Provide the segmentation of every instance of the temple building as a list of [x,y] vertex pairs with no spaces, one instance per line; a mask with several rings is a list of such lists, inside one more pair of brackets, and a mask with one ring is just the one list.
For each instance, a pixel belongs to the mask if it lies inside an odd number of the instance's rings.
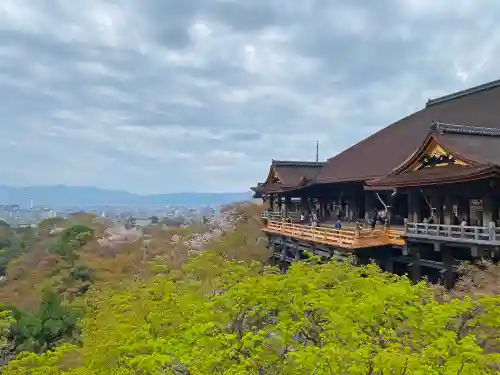
[[269,210],[263,213],[266,225],[263,229],[267,234],[275,259],[284,265],[303,256],[305,249],[326,258],[343,259],[354,256],[361,262],[375,261],[385,270],[402,274],[409,273],[415,282],[425,275],[450,287],[456,275],[457,266],[461,261],[484,257],[496,259],[499,254],[500,236],[500,81],[499,80],[428,101],[424,108],[390,125],[323,163],[315,162],[273,161],[266,180],[253,188],[256,198],[262,198],[268,205]]

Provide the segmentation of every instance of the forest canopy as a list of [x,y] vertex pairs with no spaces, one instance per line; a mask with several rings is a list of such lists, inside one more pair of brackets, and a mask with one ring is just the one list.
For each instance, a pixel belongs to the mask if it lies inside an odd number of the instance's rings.
[[500,298],[489,296],[438,301],[430,287],[423,283],[412,285],[407,278],[383,273],[374,265],[359,267],[337,262],[318,264],[316,258],[292,266],[286,275],[254,263],[230,260],[221,253],[207,252],[193,258],[180,269],[146,280],[129,280],[124,287],[90,291],[85,297],[86,317],[81,321],[82,345],[64,345],[40,355],[23,353],[4,370],[6,375],[23,374],[179,374],[191,375],[212,374],[326,374],[468,374],[498,374],[500,370]]

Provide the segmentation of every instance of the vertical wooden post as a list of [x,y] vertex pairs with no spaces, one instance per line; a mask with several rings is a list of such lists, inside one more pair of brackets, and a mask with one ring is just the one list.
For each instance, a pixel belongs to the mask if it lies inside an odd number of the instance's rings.
[[431,199],[431,205],[436,209],[434,215],[435,224],[443,224],[443,201],[441,197],[439,196],[433,195]]
[[416,192],[412,190],[411,189],[408,193],[408,217],[410,222],[418,223],[422,221],[421,214],[421,208],[419,203],[421,200],[420,196],[416,194]]
[[451,248],[444,246],[442,250],[442,260],[444,264],[445,268],[444,277],[444,285],[446,289],[451,289],[453,286],[454,279],[453,266],[453,255],[451,249]]
[[444,201],[445,206],[444,213],[444,224],[451,225],[453,224],[453,199],[448,195],[446,195]]
[[298,261],[300,260],[300,256],[299,241],[296,241],[295,254],[295,260]]
[[492,222],[493,220],[494,212],[493,214],[494,208],[494,203],[490,194],[487,194],[483,199],[483,226],[487,225],[486,223]]
[[287,195],[286,197],[285,195],[285,215],[289,216],[288,215],[289,211],[290,211],[291,205],[291,196]]
[[[393,273],[394,271],[394,264],[392,251],[387,251],[387,252],[385,255],[384,263],[385,271],[388,272]],[[393,249],[388,249],[391,250]]]
[[414,247],[413,251],[412,252],[412,259],[411,279],[414,283],[418,283],[420,281],[421,275],[420,253],[420,249],[418,247]]
[[460,222],[464,218],[470,221],[470,203],[468,198],[460,197],[459,196],[458,208],[459,214],[459,218]]
[[490,222],[489,225],[489,240],[493,242],[494,241],[496,241],[496,227],[494,222]]

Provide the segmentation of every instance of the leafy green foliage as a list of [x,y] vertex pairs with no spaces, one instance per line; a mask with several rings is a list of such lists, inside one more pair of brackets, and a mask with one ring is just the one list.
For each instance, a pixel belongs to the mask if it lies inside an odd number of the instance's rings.
[[[436,300],[434,290],[424,284],[413,285],[405,278],[383,273],[374,265],[359,267],[337,262],[320,264],[317,256],[292,266],[286,275],[250,259],[263,259],[267,256],[260,241],[259,223],[251,214],[236,229],[209,245],[210,251],[193,258],[176,257],[170,264],[162,256],[172,236],[150,242],[147,258],[136,250],[122,251],[111,258],[99,258],[86,246],[81,258],[57,274],[72,282],[89,282],[94,288],[81,299],[87,310],[79,327],[82,331],[81,342],[72,345],[63,339],[74,335],[76,314],[53,299],[42,306],[37,314],[24,314],[22,342],[42,354],[23,352],[4,369],[4,374],[112,375],[153,374],[186,375],[221,374],[376,375],[454,375],[499,374],[500,370],[500,298],[496,294],[457,299],[441,296]],[[163,274],[148,278],[153,272],[141,273],[149,260]],[[104,270],[117,276],[122,282],[101,283]],[[93,283],[95,276],[94,268],[99,274],[99,283]],[[93,269],[80,264],[83,258]],[[42,330],[44,339],[36,340]],[[54,346],[64,340],[63,346]]]
[[[83,322],[83,347],[65,347],[40,356],[26,356],[10,363],[4,374],[46,373],[63,374],[188,374],[192,375],[211,374],[329,374],[497,374],[499,370],[500,297],[488,297],[438,302],[425,284],[412,285],[407,279],[383,273],[375,266],[354,267],[346,263],[315,264],[315,261],[293,265],[286,275],[257,264],[234,261],[214,252],[203,254],[187,263],[181,271],[147,281],[134,280],[119,290],[110,289],[94,293],[87,298],[88,313]],[[69,366],[71,355],[78,355],[79,361]]]
[[48,290],[44,295],[39,310],[34,313],[13,309],[12,319],[7,337],[15,346],[18,351],[26,351],[39,353],[52,348],[62,339],[66,337],[71,338],[75,331],[78,316],[78,312],[68,307],[62,305],[61,301],[58,295]]
[[14,322],[14,318],[12,316],[11,312],[8,310],[2,310],[4,311],[0,311],[0,348],[4,347],[8,342],[8,336],[11,327]]
[[67,229],[62,232],[57,241],[49,250],[49,252],[62,255],[68,259],[75,259],[75,250],[82,247],[92,239],[94,238],[94,234],[92,229],[86,226],[82,225],[75,225]]
[[10,262],[27,251],[32,244],[36,241],[35,232],[33,228],[19,228],[15,230],[11,228],[7,223],[0,221],[3,225],[0,225],[0,275],[5,273],[6,268]]

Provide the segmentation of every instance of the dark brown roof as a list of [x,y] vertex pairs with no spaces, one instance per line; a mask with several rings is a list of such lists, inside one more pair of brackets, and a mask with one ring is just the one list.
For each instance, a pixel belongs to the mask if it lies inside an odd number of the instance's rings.
[[285,161],[273,160],[271,168],[273,168],[276,175],[284,186],[295,186],[300,184],[302,180],[310,181],[315,179],[320,171],[325,166],[325,162],[317,162]]
[[[423,142],[429,133],[429,125],[434,121],[453,124],[466,124],[478,127],[500,129],[500,80],[429,101],[425,108],[392,124],[330,159],[316,178],[316,183],[327,183],[349,181],[365,181],[381,177],[388,174],[410,156]],[[486,160],[493,160],[491,152],[485,149],[489,147],[498,147],[497,140],[471,137],[468,141],[459,140],[460,144],[453,144],[459,136],[447,134],[445,139],[440,139],[444,144],[449,143],[450,147],[455,146],[457,153],[460,148],[472,156]],[[480,148],[472,150],[480,144]]]
[[426,186],[436,184],[443,184],[482,179],[498,175],[498,168],[486,165],[470,166],[450,165],[441,167],[425,168],[415,171],[380,178],[368,182],[368,186],[379,188],[385,187],[388,188]]
[[398,166],[390,172],[387,176],[391,176],[403,173],[418,159],[422,158],[422,154],[429,144],[434,141],[450,153],[454,157],[465,162],[469,165],[495,165],[500,166],[500,129],[469,126],[465,125],[447,124],[437,122],[433,122],[430,127],[428,135],[422,144]]
[[[260,183],[255,187],[251,188],[256,192],[263,193],[275,193],[293,190],[313,181],[317,176],[321,169],[325,166],[324,162],[291,161],[273,160],[270,169],[266,182]],[[277,177],[278,181],[273,181],[272,176]]]
[[488,128],[483,128],[468,126],[449,124],[437,124],[438,128],[434,132],[433,136],[443,147],[453,153],[477,164],[488,164],[500,166],[500,129]]

